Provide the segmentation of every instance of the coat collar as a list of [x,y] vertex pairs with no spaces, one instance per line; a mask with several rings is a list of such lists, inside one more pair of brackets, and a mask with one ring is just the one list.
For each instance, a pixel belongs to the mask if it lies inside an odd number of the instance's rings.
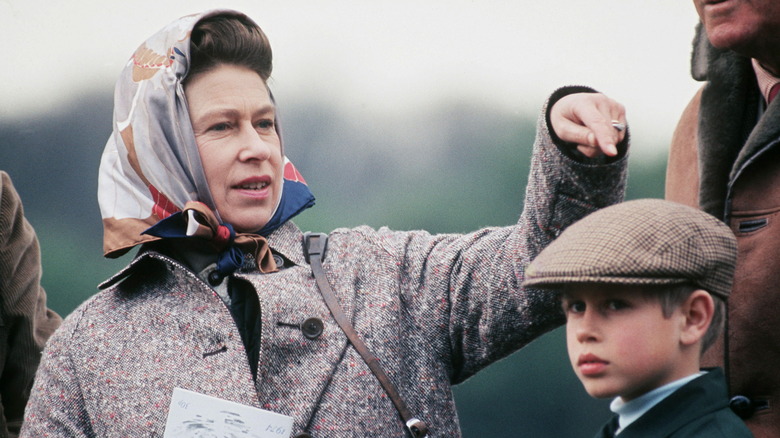
[[694,420],[723,409],[728,409],[728,397],[724,375],[721,369],[717,368],[707,369],[708,373],[689,382],[666,398],[624,429],[618,436],[622,438],[635,438],[653,436],[663,437],[672,435],[676,431],[684,427]]
[[[281,255],[296,265],[307,265],[303,252],[303,233],[292,221],[288,221],[272,233],[268,238],[272,251]],[[148,269],[150,263],[161,262],[166,263],[186,269],[185,264],[175,258],[166,255],[157,248],[158,242],[151,242],[144,245],[139,251],[138,255],[123,269],[99,285],[99,289],[106,289],[120,282],[140,270],[143,271]]]
[[268,236],[268,240],[271,246],[272,251],[280,254],[292,262],[297,265],[307,265],[304,255],[303,248],[303,232],[292,221],[288,221]]
[[767,138],[774,130],[764,129],[773,115],[780,114],[779,103],[769,108],[769,117],[763,117],[760,130],[754,128],[760,112],[761,98],[750,59],[732,51],[716,49],[709,42],[703,28],[699,24],[694,42],[691,71],[695,79],[708,81],[702,93],[698,127],[699,166],[701,179],[699,196],[701,208],[717,217],[723,217],[729,182],[756,151],[765,146]]

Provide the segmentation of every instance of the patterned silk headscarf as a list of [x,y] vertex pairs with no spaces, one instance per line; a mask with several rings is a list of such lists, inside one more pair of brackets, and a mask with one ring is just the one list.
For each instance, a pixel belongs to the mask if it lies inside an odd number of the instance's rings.
[[[168,25],[141,45],[127,63],[116,84],[113,132],[106,145],[100,164],[98,196],[104,228],[104,252],[107,257],[118,257],[140,243],[167,237],[186,237],[200,234],[187,224],[187,216],[182,210],[193,210],[189,206],[200,204],[189,215],[189,219],[208,217],[199,224],[214,224],[212,232],[229,245],[235,236],[229,224],[221,224],[205,177],[191,123],[182,83],[189,69],[191,31],[198,21],[209,16],[226,14],[244,16],[237,11],[217,10],[184,17]],[[282,193],[270,222],[256,234],[266,235],[315,202],[300,174],[285,156]]]

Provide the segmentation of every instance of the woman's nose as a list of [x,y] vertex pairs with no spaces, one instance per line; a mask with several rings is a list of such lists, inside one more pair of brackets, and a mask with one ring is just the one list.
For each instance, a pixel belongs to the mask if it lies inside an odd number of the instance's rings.
[[270,138],[261,134],[251,126],[246,126],[241,128],[241,134],[239,137],[238,141],[240,141],[240,153],[239,158],[241,161],[256,160],[265,160],[269,158],[274,146]]

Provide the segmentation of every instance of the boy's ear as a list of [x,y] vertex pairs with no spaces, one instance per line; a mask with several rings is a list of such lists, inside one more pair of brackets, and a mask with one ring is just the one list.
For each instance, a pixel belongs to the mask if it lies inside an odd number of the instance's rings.
[[713,317],[715,306],[712,296],[706,291],[701,289],[697,289],[691,293],[687,299],[681,304],[680,309],[684,316],[681,338],[681,342],[685,345],[691,345],[701,340],[707,331]]

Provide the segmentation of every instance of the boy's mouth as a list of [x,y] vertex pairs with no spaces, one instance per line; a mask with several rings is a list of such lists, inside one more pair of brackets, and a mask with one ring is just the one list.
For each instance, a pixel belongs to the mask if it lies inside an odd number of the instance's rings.
[[583,376],[592,376],[600,374],[604,372],[609,362],[598,357],[598,356],[591,354],[584,354],[579,356],[577,363],[577,366]]

